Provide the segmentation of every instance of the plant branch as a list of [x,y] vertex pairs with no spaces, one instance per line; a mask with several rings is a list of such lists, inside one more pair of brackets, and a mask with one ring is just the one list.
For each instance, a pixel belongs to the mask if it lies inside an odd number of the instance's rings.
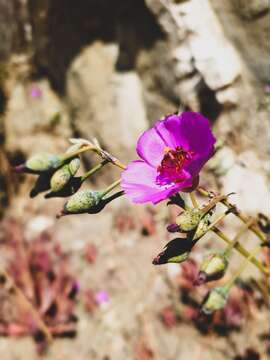
[[47,340],[48,344],[52,342],[52,336],[47,326],[42,319],[39,313],[38,312],[24,294],[19,287],[17,287],[14,281],[11,277],[4,269],[0,270],[0,279],[1,285],[5,285],[9,293],[13,293],[17,298],[18,303],[20,304],[21,308],[30,313],[35,321],[38,328],[38,329],[42,331]]

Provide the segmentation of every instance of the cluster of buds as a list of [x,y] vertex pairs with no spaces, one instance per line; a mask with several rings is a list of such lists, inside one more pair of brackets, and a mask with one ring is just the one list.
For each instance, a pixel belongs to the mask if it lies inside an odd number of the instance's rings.
[[153,260],[153,264],[158,265],[166,263],[180,263],[186,260],[191,252],[194,246],[210,229],[214,225],[210,223],[213,210],[218,202],[226,198],[226,196],[217,196],[205,206],[198,208],[186,208],[186,204],[181,201],[181,206],[185,208],[176,218],[175,223],[171,224],[167,227],[167,230],[172,233],[178,233],[185,234],[185,238],[177,238],[169,242],[161,253]]
[[[66,153],[59,155],[47,153],[40,153],[35,155],[30,158],[23,164],[14,167],[14,171],[18,173],[26,173],[33,174],[38,176],[34,186],[30,193],[30,197],[34,197],[43,192],[46,192],[45,199],[56,197],[70,197],[64,205],[63,209],[57,214],[57,217],[72,214],[77,214],[88,213],[92,214],[100,212],[109,202],[122,195],[122,192],[118,192],[110,196],[105,196],[120,184],[119,180],[114,182],[104,190],[96,191],[89,189],[80,190],[81,186],[89,177],[103,168],[106,164],[115,162],[114,158],[100,148],[98,144],[94,144],[88,141],[81,139],[71,139],[73,145],[68,148]],[[101,157],[101,162],[81,176],[76,176],[81,164],[80,155],[88,150],[98,153]]]
[[[204,206],[199,206],[193,193],[191,199],[193,207],[190,207],[179,195],[171,199],[170,204],[177,205],[183,209],[181,213],[177,216],[174,223],[167,226],[168,233],[179,233],[182,237],[172,239],[154,259],[152,264],[159,265],[166,263],[182,263],[187,260],[194,246],[204,235],[210,231],[214,232],[229,245],[222,251],[213,251],[207,254],[199,267],[197,275],[192,284],[198,286],[202,285],[208,282],[220,280],[225,276],[232,256],[233,250],[237,250],[246,259],[238,271],[225,284],[212,288],[203,299],[201,306],[202,312],[208,315],[225,307],[232,287],[246,267],[251,262],[265,275],[270,275],[269,269],[255,257],[256,253],[260,251],[262,245],[267,245],[267,239],[266,234],[268,233],[269,225],[266,217],[260,214],[258,220],[247,218],[233,205],[228,202],[228,196],[216,195],[198,187],[197,191],[204,195],[210,197],[210,201]],[[232,213],[243,221],[244,225],[232,240],[216,226],[230,213]],[[239,242],[240,238],[248,229],[254,232],[262,243],[251,252],[248,252]],[[221,203],[227,207],[226,211],[214,219],[213,218],[217,203]]]

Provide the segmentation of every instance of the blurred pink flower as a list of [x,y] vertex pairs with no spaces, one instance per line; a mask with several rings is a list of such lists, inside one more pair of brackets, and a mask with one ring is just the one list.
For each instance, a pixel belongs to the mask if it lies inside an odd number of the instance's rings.
[[158,122],[150,129],[144,132],[140,137],[137,143],[137,153],[142,160],[131,161],[122,174],[121,186],[127,196],[135,203],[140,203],[151,202],[155,204],[169,197],[179,191],[184,191],[193,186],[198,179],[199,172],[203,166],[213,154],[215,141],[216,141],[211,131],[208,120],[199,113],[191,112],[185,112],[181,114],[167,116],[164,120]]
[[95,295],[95,299],[98,305],[101,305],[108,302],[109,301],[109,297],[108,293],[104,290],[102,290],[98,291]]
[[32,86],[31,89],[30,94],[32,98],[40,98],[42,95],[42,90],[36,86]]
[[264,89],[265,93],[270,93],[270,85],[265,85]]

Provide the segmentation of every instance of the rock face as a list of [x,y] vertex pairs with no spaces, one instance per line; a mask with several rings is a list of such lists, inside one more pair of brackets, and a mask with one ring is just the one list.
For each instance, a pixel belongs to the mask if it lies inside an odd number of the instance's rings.
[[245,211],[255,215],[260,212],[268,214],[270,213],[270,203],[269,182],[264,173],[264,162],[263,164],[253,151],[247,151],[238,155],[235,162],[221,178],[222,185],[225,193],[229,193],[231,188],[236,193],[233,197],[233,201],[238,204],[239,208],[245,209]]
[[174,86],[175,92],[185,106],[197,111],[201,111],[210,117],[215,122],[216,130],[222,138],[230,138],[231,143],[238,147],[247,148],[254,146],[253,141],[259,132],[261,136],[261,142],[256,144],[256,149],[262,155],[270,152],[269,142],[267,141],[270,131],[267,111],[263,109],[258,110],[258,106],[263,96],[263,82],[267,82],[270,71],[267,60],[269,52],[269,39],[265,35],[265,31],[270,26],[268,9],[269,9],[268,1],[240,1],[234,0],[223,2],[212,0],[163,1],[147,0],[146,2],[157,18],[163,30],[167,33],[169,57],[173,71],[177,76]]
[[[9,152],[20,151],[27,156],[42,146],[60,152],[69,136],[78,135],[88,138],[97,137],[102,145],[126,161],[134,157],[134,146],[140,133],[155,120],[166,113],[186,109],[199,111],[211,119],[218,137],[223,139],[238,153],[252,148],[260,158],[270,156],[269,94],[265,90],[270,81],[270,67],[268,59],[270,52],[270,0],[229,0],[224,2],[217,0],[118,0],[114,2],[106,0],[77,1],[67,0],[51,1],[21,0],[8,2],[0,0],[0,36],[3,40],[0,44],[0,59],[13,59],[15,53],[21,52],[15,70],[11,67],[8,89],[9,98],[6,119],[6,147]],[[43,95],[31,97],[31,86],[37,87]]]
[[8,108],[6,118],[6,149],[11,153],[18,151],[22,152],[25,156],[29,156],[35,153],[45,151],[58,153],[63,151],[67,144],[67,140],[71,135],[71,130],[64,104],[60,100],[58,96],[53,92],[47,80],[42,81],[17,83],[10,90]]
[[71,108],[70,110],[74,115],[74,126],[81,137],[90,138],[96,137],[101,140],[104,146],[115,154],[123,154],[126,160],[131,157],[134,151],[134,145],[140,133],[146,129],[147,125],[141,82],[136,72],[132,71],[122,72],[115,72],[115,66],[118,56],[119,49],[117,45],[113,44],[104,44],[97,42],[85,49],[74,61],[70,68],[67,78],[67,98]]
[[239,15],[244,19],[249,20],[255,19],[259,16],[262,16],[267,13],[270,9],[270,1],[268,0],[252,0],[248,1],[244,0],[234,0],[233,2],[236,10]]

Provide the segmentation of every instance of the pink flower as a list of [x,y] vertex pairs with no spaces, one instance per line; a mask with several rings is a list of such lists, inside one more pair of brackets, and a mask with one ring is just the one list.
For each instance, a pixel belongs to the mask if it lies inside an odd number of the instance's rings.
[[168,198],[178,191],[182,191],[193,186],[196,180],[202,167],[212,155],[214,150],[215,139],[211,131],[208,120],[199,113],[189,112],[185,112],[180,115],[170,115],[161,121],[157,121],[153,127],[142,134],[137,143],[137,153],[142,160],[131,161],[122,174],[121,186],[127,196],[135,203],[140,203],[151,202],[155,204],[163,200]]
[[32,86],[30,93],[31,97],[34,98],[40,98],[42,95],[42,90],[36,86]]
[[95,299],[98,304],[101,305],[108,302],[109,301],[109,297],[108,293],[104,290],[102,290],[98,291],[95,295]]

